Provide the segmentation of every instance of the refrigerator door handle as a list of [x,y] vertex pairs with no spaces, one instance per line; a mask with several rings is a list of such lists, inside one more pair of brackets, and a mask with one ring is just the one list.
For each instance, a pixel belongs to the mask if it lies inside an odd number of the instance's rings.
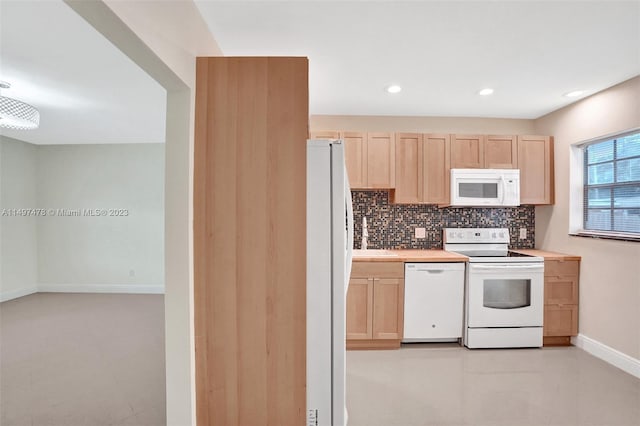
[[353,206],[348,173],[345,164],[344,180],[345,184],[345,194],[347,230],[346,266],[345,293],[345,296],[348,290],[350,277],[352,268],[354,238]]

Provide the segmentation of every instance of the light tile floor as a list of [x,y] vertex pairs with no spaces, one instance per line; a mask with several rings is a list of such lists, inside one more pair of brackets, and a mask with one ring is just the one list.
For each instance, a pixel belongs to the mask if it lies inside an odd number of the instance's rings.
[[70,294],[39,293],[0,304],[0,426],[48,426],[165,425],[164,299],[162,295]]
[[[640,380],[613,367],[577,348],[556,348],[505,350],[468,350],[452,344],[406,345],[398,351],[349,351],[347,357],[347,401],[351,426],[484,425],[529,425],[542,426],[563,425],[640,426]],[[0,426],[100,426],[105,425],[156,426],[165,424],[165,397],[163,296],[153,295],[50,294],[42,293],[0,303]]]
[[347,357],[347,404],[349,412],[349,426],[378,426],[467,425],[506,426],[529,425],[541,426],[560,425],[640,426],[640,380],[574,347],[562,348],[469,350],[454,344],[415,345],[405,345],[398,351],[349,351]]

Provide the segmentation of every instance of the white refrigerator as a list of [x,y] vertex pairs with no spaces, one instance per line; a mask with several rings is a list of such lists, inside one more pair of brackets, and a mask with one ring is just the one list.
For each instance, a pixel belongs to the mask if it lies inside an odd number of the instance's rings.
[[306,426],[345,426],[347,422],[345,394],[346,354],[345,342],[346,328],[346,297],[351,269],[353,242],[353,215],[351,195],[345,165],[343,142],[338,140],[309,140],[307,144],[307,417]]

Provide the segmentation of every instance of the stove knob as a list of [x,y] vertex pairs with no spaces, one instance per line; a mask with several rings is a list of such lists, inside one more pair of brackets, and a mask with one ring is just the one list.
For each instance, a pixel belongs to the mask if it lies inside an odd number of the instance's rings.
[[496,232],[492,233],[491,238],[495,239],[496,237],[496,233],[494,233]]
[[464,235],[462,232],[460,232],[456,235],[458,235],[458,238],[462,239]]
[[500,238],[504,238],[504,233],[502,232],[499,233]]

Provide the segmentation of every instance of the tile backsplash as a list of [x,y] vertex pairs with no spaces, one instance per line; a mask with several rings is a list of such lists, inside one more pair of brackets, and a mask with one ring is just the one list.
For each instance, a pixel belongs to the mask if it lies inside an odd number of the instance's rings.
[[[368,249],[441,249],[443,245],[442,236],[442,228],[469,227],[500,227],[509,229],[512,248],[534,248],[535,240],[535,206],[527,206],[500,208],[439,208],[433,205],[423,205],[389,204],[389,191],[352,191],[354,214],[354,248],[359,249],[361,245],[362,229],[362,218],[366,215],[368,227]],[[426,228],[426,238],[419,239],[415,238],[415,227]],[[519,239],[520,228],[527,228],[527,239]]]

